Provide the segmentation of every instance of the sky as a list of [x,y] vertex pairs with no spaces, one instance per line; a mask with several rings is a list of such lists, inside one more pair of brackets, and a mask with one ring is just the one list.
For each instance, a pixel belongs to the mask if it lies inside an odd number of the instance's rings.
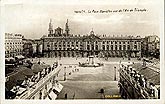
[[[107,36],[118,35],[135,35],[135,36],[139,35],[142,37],[149,35],[160,35],[161,12],[159,0],[120,0],[116,2],[115,0],[89,0],[91,1],[83,0],[73,0],[65,1],[67,0],[62,1],[58,0],[46,0],[48,1],[39,0],[35,3],[34,0],[29,0],[28,2],[21,0],[15,0],[18,2],[12,2],[12,0],[8,0],[3,3],[3,25],[6,33],[20,33],[26,37],[24,38],[33,39],[39,39],[44,35],[48,35],[48,27],[50,19],[52,19],[53,28],[61,27],[61,28],[65,29],[65,25],[67,18],[69,21],[70,34],[76,34],[84,35],[88,34],[93,29],[96,35],[101,35],[106,34]],[[99,13],[101,12],[96,13],[92,12],[93,13],[88,13],[88,11],[93,11],[97,11],[104,10],[108,10],[113,11],[106,13]],[[146,11],[135,11],[135,8],[141,9]],[[86,11],[81,13],[75,13],[75,11]],[[134,10],[132,11],[124,11],[123,9]],[[116,10],[121,10],[121,12],[113,12]]]

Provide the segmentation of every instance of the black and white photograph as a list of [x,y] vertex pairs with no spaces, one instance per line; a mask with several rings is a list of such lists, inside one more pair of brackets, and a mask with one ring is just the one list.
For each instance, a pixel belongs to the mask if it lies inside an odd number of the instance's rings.
[[85,101],[96,101],[108,103],[114,101],[121,101],[121,103],[133,100],[136,101],[147,101],[151,100],[151,103],[157,104],[161,104],[165,103],[163,99],[163,92],[164,70],[164,29],[163,0],[116,0],[89,0],[73,0],[69,1],[51,0],[46,1],[42,0],[37,1],[33,0],[28,1],[22,0],[2,0],[1,9],[1,27],[2,32],[1,37],[1,46],[2,50],[1,55],[1,82],[3,83],[1,87],[2,103],[12,103],[13,100],[16,103],[26,103],[36,101],[44,101],[56,104],[56,102]]

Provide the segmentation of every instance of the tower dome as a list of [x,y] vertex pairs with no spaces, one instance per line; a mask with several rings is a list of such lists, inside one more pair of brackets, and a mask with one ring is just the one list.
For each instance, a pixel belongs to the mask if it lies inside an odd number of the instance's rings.
[[92,32],[91,30],[90,35],[94,35],[94,32],[92,27]]

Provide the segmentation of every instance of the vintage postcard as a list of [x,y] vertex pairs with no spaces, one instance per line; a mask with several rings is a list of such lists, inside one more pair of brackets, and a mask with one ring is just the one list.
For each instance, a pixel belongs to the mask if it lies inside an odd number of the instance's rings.
[[1,85],[1,98],[2,104],[11,103],[53,103],[102,103],[138,103],[161,104],[165,103],[163,99],[164,66],[164,29],[163,0],[156,1],[156,0],[101,0],[71,0],[67,1],[53,0],[37,0],[39,1],[32,0],[28,1],[20,0],[1,0],[1,27],[2,32],[1,37],[2,50],[1,55]]

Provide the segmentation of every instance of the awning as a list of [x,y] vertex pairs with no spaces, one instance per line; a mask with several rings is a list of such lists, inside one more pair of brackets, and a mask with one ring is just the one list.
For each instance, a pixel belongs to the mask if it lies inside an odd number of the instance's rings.
[[21,88],[21,86],[16,94],[17,95],[19,95],[26,91],[26,88]]
[[14,86],[16,86],[16,83],[15,82],[10,80],[11,81],[7,81],[5,84],[5,88],[10,91],[13,87]]
[[52,66],[45,64],[33,64],[31,68],[34,73],[36,73],[40,72],[44,69],[46,68],[50,68]]
[[36,83],[34,82],[29,82],[29,85],[30,87],[34,85]]
[[52,100],[50,99],[49,99],[48,95],[44,100]]
[[39,64],[33,64],[31,68],[34,73],[37,73],[43,70],[44,68]]
[[25,57],[21,55],[17,55],[19,56],[15,56],[15,58],[20,59],[24,59]]
[[23,68],[26,69],[22,71],[22,74],[28,77],[29,78],[34,75],[33,71],[29,68],[25,68],[27,67]]
[[57,96],[52,90],[45,99],[46,100],[54,100],[58,97]]
[[56,83],[54,87],[52,88],[54,89],[59,93],[62,89],[63,87],[60,83]]
[[41,64],[41,67],[44,69],[52,66],[45,64]]
[[5,58],[5,61],[12,61],[10,60],[14,61],[16,60],[12,57],[8,57],[10,58]]
[[8,99],[13,99],[17,96],[16,95],[14,92],[10,91],[5,91],[5,98]]
[[20,81],[16,81],[19,80],[24,80],[25,77],[23,76],[18,72],[16,72],[16,73],[11,75],[10,77],[9,75],[9,79],[6,83],[5,81],[5,87],[9,90],[10,90],[14,87],[12,86],[16,86],[17,82],[20,83],[22,82]]

